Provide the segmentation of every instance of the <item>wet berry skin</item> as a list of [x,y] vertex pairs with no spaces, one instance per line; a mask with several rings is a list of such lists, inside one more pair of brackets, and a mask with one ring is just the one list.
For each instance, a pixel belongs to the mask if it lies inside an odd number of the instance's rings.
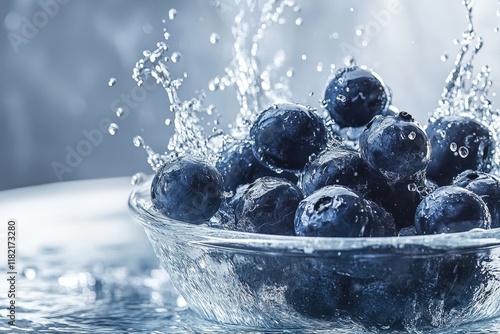
[[484,172],[489,172],[491,169],[493,154],[495,143],[491,133],[486,126],[471,118],[458,116],[444,116],[429,124],[426,130],[430,140],[432,149],[430,162],[427,168],[427,177],[441,186],[451,184],[454,177],[468,169]]
[[243,231],[267,234],[288,235],[294,235],[294,214],[299,203],[303,198],[301,190],[295,185],[289,181],[281,178],[271,177],[266,176],[258,179],[252,183],[238,188],[237,193],[229,205],[234,209],[236,220],[236,228]]
[[297,104],[282,103],[273,106],[263,111],[258,117],[254,123],[250,131],[250,138],[253,142],[253,151],[256,158],[263,164],[273,169],[279,169],[292,171],[302,169],[309,159],[310,155],[319,153],[326,145],[328,139],[325,125],[322,119],[312,111],[304,106]]
[[234,192],[239,185],[250,183],[263,176],[272,176],[285,178],[295,183],[297,182],[297,178],[294,173],[287,172],[277,173],[261,164],[254,156],[251,143],[247,141],[236,141],[222,151],[221,155],[216,164],[216,167],[224,178],[224,187],[225,191],[230,191]]
[[389,182],[394,183],[406,179],[415,174],[424,170],[429,162],[430,154],[430,144],[426,134],[422,127],[415,121],[411,115],[405,112],[401,112],[396,116],[375,116],[365,128],[359,139],[361,156],[371,168],[383,174]]
[[415,215],[415,229],[418,234],[436,234],[445,233],[464,232],[474,228],[478,228],[489,229],[491,225],[491,216],[485,203],[479,196],[468,190],[455,186],[445,186],[439,188],[423,199],[417,208]]
[[335,76],[329,83],[326,89],[325,94],[326,108],[333,120],[341,127],[359,127],[365,125],[375,116],[381,114],[386,110],[389,103],[389,94],[382,81],[377,74],[372,71],[359,67],[356,66],[343,68],[336,72]]
[[486,173],[478,172],[470,170],[466,170],[457,176],[454,181],[454,185],[460,186],[465,188],[480,196],[487,205],[492,218],[491,228],[495,228],[500,227],[500,179],[493,175]]
[[318,155],[314,160],[307,164],[303,171],[301,184],[305,195],[309,195],[321,188],[328,185],[342,185],[362,193],[366,190],[368,179],[368,167],[356,151],[349,149],[337,147],[325,150]]
[[300,202],[295,215],[295,233],[299,236],[328,237],[359,237],[363,235],[364,230],[370,219],[366,202],[361,196],[349,189],[343,186],[326,186],[315,192]]
[[189,223],[200,223],[212,217],[218,209],[222,201],[223,195],[223,180],[221,174],[212,166],[198,159],[191,157],[182,157],[167,163],[158,169],[152,181],[151,188],[151,197],[154,208],[166,216],[173,219]]
[[367,208],[368,212],[369,220],[364,230],[363,237],[380,237],[393,236],[397,235],[397,231],[395,221],[391,213],[390,213],[381,206],[374,202],[366,200]]

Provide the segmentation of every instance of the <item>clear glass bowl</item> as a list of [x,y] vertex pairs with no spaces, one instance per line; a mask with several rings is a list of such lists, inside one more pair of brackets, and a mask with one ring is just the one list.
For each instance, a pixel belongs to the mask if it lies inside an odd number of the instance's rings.
[[[150,181],[134,187],[129,199],[129,208],[133,215],[143,226],[164,269],[168,271],[174,284],[194,311],[205,318],[218,323],[263,329],[325,329],[349,332],[367,327],[412,330],[439,328],[453,328],[469,323],[496,317],[500,314],[500,229],[428,236],[373,238],[320,238],[264,235],[224,230],[202,225],[194,225],[168,219],[154,210],[150,200]],[[332,307],[332,303],[341,307]]]

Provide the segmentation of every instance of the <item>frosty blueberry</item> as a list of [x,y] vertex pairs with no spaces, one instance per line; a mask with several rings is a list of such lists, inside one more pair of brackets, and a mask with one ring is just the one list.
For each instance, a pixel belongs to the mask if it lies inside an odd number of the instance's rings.
[[361,156],[371,168],[383,174],[386,178],[392,182],[396,182],[407,178],[415,174],[424,170],[429,162],[430,152],[430,146],[429,141],[425,132],[419,124],[415,121],[411,115],[405,112],[401,112],[396,116],[376,116],[366,127],[359,139]]
[[281,178],[271,177],[263,177],[258,179],[249,185],[238,188],[235,198],[231,201],[230,205],[234,208],[236,219],[236,229],[245,231],[268,234],[289,235],[294,235],[294,214],[297,207],[303,196],[299,188],[289,181]]
[[305,194],[308,195],[321,188],[328,185],[343,185],[355,190],[362,192],[366,190],[368,174],[368,168],[364,161],[360,157],[359,153],[353,150],[338,147],[326,150],[320,153],[314,160],[307,164],[303,171],[302,182],[302,188]]
[[216,167],[222,175],[224,180],[224,187],[226,191],[235,191],[239,185],[250,183],[263,176],[273,176],[286,178],[295,183],[297,181],[297,177],[292,173],[288,172],[277,173],[262,165],[254,156],[251,143],[247,141],[237,141],[230,145],[222,152],[220,157],[217,162]]
[[215,168],[200,160],[192,157],[183,157],[173,161],[168,162],[158,169],[152,181],[151,188],[151,197],[154,207],[163,214],[170,218],[190,223],[199,223],[212,217],[219,207],[222,201],[223,195],[223,180],[221,175]]
[[380,114],[387,108],[389,101],[389,97],[388,92],[382,81],[376,73],[364,68],[355,66],[343,68],[336,72],[335,76],[329,83],[325,92],[325,96],[326,108],[334,121],[341,127],[357,127],[365,125],[375,116]]
[[311,154],[318,153],[324,148],[327,142],[327,132],[323,120],[311,110],[298,104],[281,103],[273,106],[263,111],[256,120],[250,131],[250,137],[254,144],[253,149],[256,158],[265,165],[275,169],[292,170],[300,170],[307,163]]
[[415,229],[418,234],[432,234],[462,232],[477,228],[489,229],[491,225],[491,217],[487,207],[483,200],[477,195],[470,191],[456,186],[445,186],[439,188],[423,199],[417,208],[415,216]]
[[495,148],[495,142],[488,128],[472,118],[457,116],[446,116],[440,118],[429,124],[426,130],[430,140],[432,149],[430,162],[427,168],[427,176],[441,186],[451,184],[454,177],[463,171],[470,169],[485,172],[490,172],[492,165],[493,152]]
[[362,197],[351,190],[343,186],[327,186],[320,189],[299,203],[295,218],[295,231],[297,235],[302,236],[329,237],[358,237],[363,235],[364,230],[370,219],[366,202]]

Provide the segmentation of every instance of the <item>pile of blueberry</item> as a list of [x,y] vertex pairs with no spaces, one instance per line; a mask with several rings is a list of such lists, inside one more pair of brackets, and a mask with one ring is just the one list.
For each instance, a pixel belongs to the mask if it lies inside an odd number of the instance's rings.
[[[324,105],[332,121],[328,122],[309,107],[290,103],[276,104],[260,113],[245,140],[236,140],[223,150],[215,167],[192,157],[182,157],[168,163],[158,170],[152,182],[151,197],[155,208],[170,218],[194,224],[206,221],[218,212],[232,218],[229,228],[241,231],[269,234],[322,237],[372,237],[403,236],[462,232],[477,228],[488,229],[500,226],[500,179],[490,174],[496,142],[488,127],[469,116],[445,116],[431,121],[425,129],[407,112],[398,112],[390,103],[390,94],[377,74],[363,67],[353,66],[340,69],[326,87]],[[466,300],[472,283],[481,284],[486,278],[478,275],[476,255],[460,256],[441,258],[440,263],[414,262],[401,264],[405,270],[381,279],[375,279],[355,270],[333,270],[317,263],[304,263],[296,277],[299,281],[290,282],[286,300],[300,312],[322,318],[344,309],[365,324],[380,327],[396,327],[401,324],[406,308],[417,305],[415,299],[405,297],[408,291],[418,291],[418,296],[431,295],[444,303],[444,309],[452,309]],[[347,128],[362,128],[356,145],[348,145],[336,138]]]
[[[325,120],[309,108],[298,104],[285,103],[277,104],[261,112],[250,130],[249,138],[232,142],[222,153],[215,167],[192,157],[184,157],[168,163],[159,169],[153,180],[151,194],[155,208],[170,218],[190,223],[200,223],[212,217],[220,208],[234,217],[233,229],[270,234],[329,237],[375,237],[415,234],[433,234],[465,231],[475,228],[486,229],[500,225],[500,181],[489,173],[492,167],[495,142],[488,128],[473,118],[462,116],[444,116],[429,123],[426,130],[407,112],[394,112],[390,105],[390,96],[381,79],[374,72],[361,67],[354,66],[340,69],[327,86],[325,94],[325,106],[335,126],[327,126]],[[349,127],[363,127],[356,149],[333,138],[332,134]],[[228,193],[233,194],[229,199],[223,196]]]

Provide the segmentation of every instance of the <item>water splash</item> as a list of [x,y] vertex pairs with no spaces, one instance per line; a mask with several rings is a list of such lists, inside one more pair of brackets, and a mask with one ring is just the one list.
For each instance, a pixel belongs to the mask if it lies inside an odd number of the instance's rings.
[[[282,66],[285,60],[284,51],[278,51],[270,64],[261,68],[258,58],[260,43],[267,30],[275,23],[284,23],[283,14],[287,7],[297,8],[293,0],[269,0],[263,4],[255,0],[237,0],[236,4],[240,9],[234,20],[232,31],[234,38],[234,57],[223,76],[214,78],[209,84],[210,91],[222,90],[233,85],[236,89],[236,96],[240,109],[234,126],[231,126],[233,137],[238,138],[246,136],[254,119],[263,108],[292,98],[288,86],[288,75],[277,76],[277,72]],[[134,138],[134,145],[143,148],[148,156],[148,162],[155,171],[167,161],[181,155],[190,154],[198,157],[210,163],[215,163],[218,155],[224,144],[234,139],[219,128],[220,116],[213,106],[204,106],[205,93],[201,92],[198,97],[183,101],[179,98],[178,91],[187,75],[181,78],[173,78],[172,73],[167,65],[169,61],[176,63],[180,61],[182,55],[176,50],[169,55],[169,48],[166,43],[171,35],[165,29],[164,34],[165,41],[158,42],[156,50],[145,50],[142,58],[136,63],[132,77],[140,87],[148,78],[152,78],[165,89],[170,103],[170,110],[174,116],[166,118],[165,125],[173,123],[175,132],[169,141],[166,153],[158,154],[141,139]],[[202,119],[206,116],[215,117],[209,136],[202,125]],[[169,19],[173,20],[178,13],[172,8],[169,12]],[[217,43],[219,36],[212,34],[210,39],[213,44]]]
[[[442,116],[455,115],[472,117],[489,127],[495,139],[500,130],[500,109],[494,109],[491,102],[488,97],[490,89],[493,83],[490,78],[491,71],[490,67],[486,65],[482,66],[477,74],[474,74],[474,68],[473,63],[476,56],[483,47],[483,38],[477,35],[473,23],[473,0],[464,0],[463,3],[467,11],[467,29],[462,34],[461,39],[453,41],[455,44],[460,46],[453,68],[446,79],[446,83],[437,108],[431,115],[430,122]],[[500,171],[500,150],[496,150],[494,161],[494,172],[498,174]]]
[[236,89],[236,95],[240,108],[231,134],[238,139],[246,136],[252,123],[260,111],[272,104],[288,100],[291,96],[288,86],[287,75],[277,76],[278,69],[282,68],[285,58],[284,51],[277,51],[272,63],[262,69],[258,59],[260,44],[269,28],[276,24],[284,24],[283,14],[286,8],[297,8],[295,2],[291,0],[268,0],[260,7],[260,2],[253,0],[236,0],[235,2],[239,9],[238,13],[235,17],[232,32],[234,39],[233,59],[228,67],[226,67],[224,76],[214,78],[209,84],[209,90],[221,90],[233,85]]

